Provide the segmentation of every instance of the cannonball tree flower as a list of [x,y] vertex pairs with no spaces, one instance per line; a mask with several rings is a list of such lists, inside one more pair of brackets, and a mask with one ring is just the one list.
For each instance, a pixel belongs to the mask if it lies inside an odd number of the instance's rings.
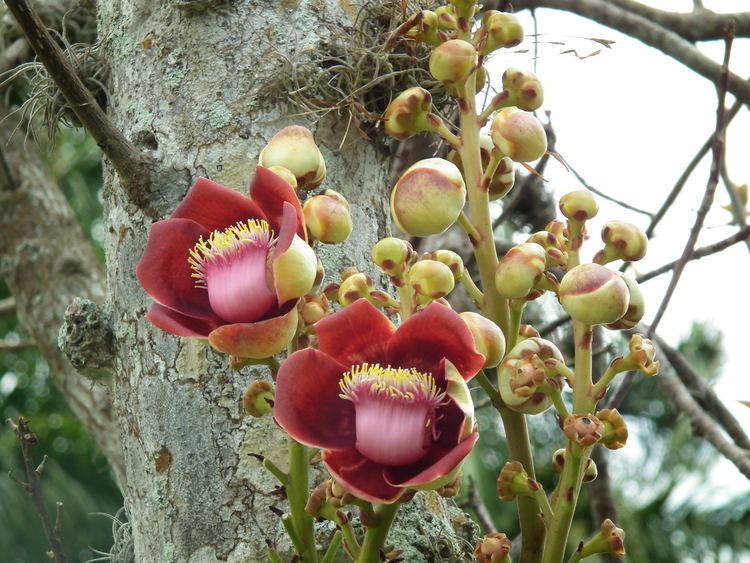
[[315,254],[305,241],[305,223],[299,201],[292,187],[276,174],[259,166],[250,187],[250,197],[205,178],[199,178],[169,218],[152,224],[144,252],[136,269],[137,276],[144,289],[156,301],[148,308],[147,319],[158,328],[177,336],[207,339],[216,350],[242,358],[261,359],[277,354],[290,342],[297,328],[297,301],[313,287],[317,263]]
[[407,488],[438,488],[454,479],[463,460],[469,453],[479,436],[474,427],[474,411],[467,384],[486,361],[475,349],[472,334],[456,312],[436,302],[412,316],[397,328],[368,301],[361,299],[315,324],[320,349],[306,349],[295,352],[282,364],[277,376],[274,415],[281,427],[297,441],[323,449],[322,458],[331,475],[350,492],[367,501],[385,503],[395,502]]

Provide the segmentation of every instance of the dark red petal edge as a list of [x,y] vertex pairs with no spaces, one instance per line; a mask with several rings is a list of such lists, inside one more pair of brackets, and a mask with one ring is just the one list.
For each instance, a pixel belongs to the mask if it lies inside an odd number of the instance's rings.
[[328,470],[334,478],[338,482],[351,493],[365,501],[377,503],[391,503],[398,499],[404,491],[403,488],[392,486],[385,481],[383,474],[385,467],[370,460],[361,455],[358,450],[352,448],[344,451],[324,451],[322,455],[323,460]]
[[320,350],[335,358],[347,367],[363,363],[377,363],[386,364],[386,348],[389,340],[396,331],[394,326],[387,317],[365,299],[360,299],[335,314],[325,318],[315,324],[315,328],[318,338]]
[[280,233],[283,215],[283,203],[287,202],[292,205],[297,215],[297,233],[303,240],[307,241],[304,217],[299,199],[291,185],[273,172],[261,166],[258,166],[249,189],[251,197],[262,209],[268,217],[268,221],[275,233]]
[[215,323],[183,315],[157,303],[154,303],[149,306],[146,318],[156,327],[171,334],[182,337],[207,338],[208,334],[216,327]]
[[241,221],[245,221],[249,219],[268,219],[259,205],[241,193],[205,178],[200,177],[195,183],[170,217],[190,219],[202,225],[209,231],[222,230]]
[[388,344],[387,360],[390,365],[405,368],[415,368],[419,371],[433,374],[436,378],[436,383],[442,387],[445,381],[438,381],[438,377],[443,378],[440,362],[444,358],[453,363],[466,381],[470,380],[482,367],[485,361],[483,356],[475,351],[474,340],[469,329],[459,315],[448,307],[437,303],[432,303],[425,309],[413,315],[400,326]]
[[184,315],[204,319],[216,319],[210,306],[207,291],[196,287],[191,268],[188,262],[189,252],[201,236],[207,237],[209,232],[199,224],[189,219],[168,219],[152,224],[147,243],[142,256],[136,268],[136,274],[145,291],[159,303]]
[[347,368],[322,352],[312,349],[304,349],[296,352],[283,361],[279,370],[276,381],[274,416],[279,425],[297,441],[320,448],[341,450],[353,447],[356,440],[354,407],[350,401],[340,398],[339,380]]

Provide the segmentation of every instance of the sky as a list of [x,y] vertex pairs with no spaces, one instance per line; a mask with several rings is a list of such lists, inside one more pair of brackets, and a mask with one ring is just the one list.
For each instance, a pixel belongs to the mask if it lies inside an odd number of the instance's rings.
[[[536,70],[545,87],[545,102],[539,112],[549,111],[557,137],[557,149],[588,183],[613,197],[654,213],[693,157],[715,129],[717,98],[714,85],[669,57],[629,37],[578,16],[555,10],[536,10],[539,47]],[[715,389],[746,429],[750,429],[750,410],[737,400],[750,400],[750,370],[744,357],[749,333],[742,315],[750,315],[750,296],[747,291],[750,278],[750,251],[741,243],[721,253],[687,265],[657,332],[672,346],[688,335],[691,320],[708,322],[722,330],[726,359]],[[694,172],[684,190],[651,239],[648,256],[636,264],[636,273],[643,273],[680,257],[707,184],[710,164],[710,153]],[[729,177],[737,184],[750,183],[750,153],[748,149],[750,115],[744,107],[728,128],[726,149]],[[528,40],[514,52],[498,54],[488,65],[497,85],[504,69],[510,66],[533,71],[533,21],[528,11],[519,13]],[[738,228],[728,224],[732,216],[719,206],[729,203],[726,190],[721,183],[697,244],[703,246],[732,235]],[[599,232],[603,223],[613,219],[631,221],[645,230],[648,218],[599,199],[600,212],[589,228],[588,258],[600,247]],[[573,175],[552,159],[544,174],[557,196],[582,187]],[[723,460],[713,474],[711,493],[728,481],[734,491],[750,491],[750,484],[732,464]],[[671,278],[668,274],[642,284],[647,306],[645,322],[650,324]],[[750,39],[734,41],[730,63],[732,72],[750,77]],[[748,0],[704,0],[704,7],[720,12],[749,10]],[[657,8],[686,12],[692,10],[693,0],[664,0],[647,2]],[[723,57],[724,41],[699,43],[700,50],[720,63]],[[562,52],[572,47],[582,56],[601,49],[600,54],[583,59]],[[585,38],[602,38],[615,41],[610,50]],[[727,107],[735,100],[728,95]]]

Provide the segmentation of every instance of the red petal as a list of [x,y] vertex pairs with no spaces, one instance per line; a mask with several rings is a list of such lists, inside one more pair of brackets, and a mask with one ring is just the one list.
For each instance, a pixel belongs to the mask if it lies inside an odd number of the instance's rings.
[[435,446],[429,452],[426,457],[411,465],[400,467],[389,467],[385,469],[385,477],[388,483],[402,487],[414,487],[427,484],[451,473],[471,451],[478,438],[478,433],[474,432],[459,444],[452,448],[446,448]]
[[208,336],[210,344],[218,351],[242,358],[262,359],[271,357],[281,352],[291,341],[296,331],[298,323],[298,315],[296,307],[292,306],[286,314],[251,323],[238,323],[221,326],[212,331]]
[[353,447],[356,440],[354,407],[350,401],[340,398],[339,380],[347,368],[322,352],[308,348],[294,353],[281,364],[276,381],[274,416],[280,426],[297,441],[320,448],[341,450]]
[[345,488],[351,493],[365,501],[379,503],[393,503],[405,490],[391,485],[385,481],[383,474],[385,467],[370,460],[361,455],[355,448],[343,451],[323,451],[322,458],[327,468],[333,477]]
[[210,306],[206,289],[195,288],[195,280],[191,277],[193,273],[188,262],[189,252],[201,236],[207,237],[209,232],[199,224],[189,219],[168,219],[152,224],[147,243],[142,256],[136,268],[136,274],[145,291],[159,303],[184,315],[205,319],[212,319],[216,317]]
[[202,225],[209,231],[222,230],[241,221],[245,221],[249,219],[267,219],[262,209],[248,197],[232,189],[202,177],[195,182],[170,218],[185,218],[190,219]]
[[292,243],[295,233],[297,225],[297,217],[293,206],[287,202],[284,202],[282,220],[278,235],[274,253],[277,256],[286,251]]
[[303,240],[307,241],[304,217],[299,199],[291,185],[273,172],[259,165],[250,186],[250,194],[252,199],[259,204],[267,216],[270,225],[275,232],[279,233],[282,222],[284,201],[290,203],[295,209],[297,216],[297,233]]
[[449,449],[453,448],[459,442],[459,436],[464,420],[464,411],[452,400],[448,399],[445,403],[439,406],[436,410],[437,429],[439,433],[438,438],[435,443],[441,447]]
[[149,306],[146,318],[155,326],[169,333],[177,336],[186,337],[207,338],[208,334],[215,328],[219,319],[217,318],[215,322],[208,321],[186,316],[157,303],[154,303]]
[[315,329],[318,337],[320,350],[333,357],[347,367],[363,363],[376,363],[387,364],[385,351],[389,340],[396,330],[390,320],[365,299],[360,299],[335,314],[325,318],[315,324]]
[[459,315],[448,307],[434,302],[408,319],[400,326],[388,344],[387,361],[390,365],[405,368],[415,368],[421,372],[433,374],[438,385],[442,387],[443,383],[440,362],[444,358],[454,364],[465,380],[471,379],[482,367],[485,361],[483,356],[475,351],[474,340],[469,329]]

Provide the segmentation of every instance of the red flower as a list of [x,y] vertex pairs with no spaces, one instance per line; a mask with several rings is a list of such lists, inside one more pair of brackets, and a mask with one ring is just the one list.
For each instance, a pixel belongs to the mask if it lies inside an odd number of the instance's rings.
[[273,172],[259,166],[250,187],[251,198],[205,178],[199,178],[169,219],[152,224],[144,252],[136,269],[137,276],[144,289],[156,302],[149,307],[147,317],[152,324],[172,334],[185,337],[207,338],[216,349],[239,357],[254,358],[268,357],[281,351],[292,338],[297,326],[296,300],[309,291],[314,282],[317,264],[313,251],[305,242],[305,224],[299,201],[292,187]]
[[307,349],[296,352],[283,362],[277,377],[274,416],[285,431],[298,441],[323,449],[323,460],[333,477],[354,495],[371,502],[393,502],[408,488],[436,488],[453,479],[463,459],[467,456],[479,436],[474,430],[473,406],[466,383],[484,365],[484,357],[476,352],[472,335],[458,314],[443,305],[433,304],[409,318],[398,329],[367,300],[361,299],[341,311],[315,324],[320,350]]

